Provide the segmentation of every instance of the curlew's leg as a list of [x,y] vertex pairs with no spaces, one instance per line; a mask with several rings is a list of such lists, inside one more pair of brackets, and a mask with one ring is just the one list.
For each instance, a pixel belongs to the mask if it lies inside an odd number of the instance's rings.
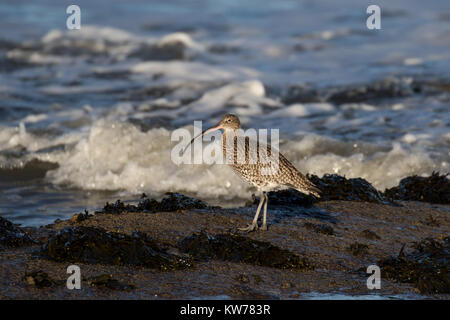
[[264,194],[265,202],[264,201],[263,222],[262,227],[260,229],[265,231],[267,230],[267,226],[266,219],[267,215],[268,197],[266,192],[262,193]]
[[260,192],[260,201],[255,215],[253,220],[252,224],[247,227],[239,228],[238,229],[242,231],[245,231],[250,232],[255,230],[258,229],[257,223],[260,211],[263,203],[265,199],[263,192]]

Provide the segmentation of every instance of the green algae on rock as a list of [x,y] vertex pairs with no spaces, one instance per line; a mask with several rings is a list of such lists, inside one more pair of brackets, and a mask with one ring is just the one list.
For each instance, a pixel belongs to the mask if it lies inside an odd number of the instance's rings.
[[16,226],[8,220],[0,216],[0,250],[6,247],[17,247],[34,244],[36,241],[29,236],[20,228]]
[[61,230],[50,238],[41,248],[41,256],[53,261],[64,262],[119,265],[134,265],[157,269],[163,271],[183,269],[192,267],[192,258],[168,253],[168,248],[158,243],[144,234],[136,233],[129,235],[119,233],[109,232],[99,228],[79,226],[74,228],[68,227]]
[[441,204],[450,204],[450,181],[447,177],[448,173],[441,176],[438,172],[434,172],[428,177],[411,176],[402,179],[398,186],[385,190],[384,194],[387,198],[397,200],[418,201]]
[[118,214],[126,212],[168,212],[180,210],[203,209],[208,207],[203,201],[185,196],[181,194],[169,192],[165,194],[168,196],[164,198],[159,202],[156,200],[148,198],[145,198],[138,203],[138,205],[126,204],[118,200],[113,204],[106,203],[103,209],[100,213],[107,213]]
[[209,235],[203,232],[182,239],[179,243],[179,247],[181,251],[192,255],[196,259],[202,261],[207,261],[211,259],[224,261],[237,262],[283,269],[308,270],[314,269],[312,265],[308,260],[297,255],[287,250],[274,246],[268,242],[264,242],[233,234],[223,234]]
[[389,257],[381,260],[377,263],[381,268],[383,276],[400,282],[411,283],[415,285],[422,294],[450,293],[450,277],[449,273],[450,259],[450,237],[446,237],[443,241],[431,238],[427,238],[419,242],[414,242],[413,247],[414,251],[405,255],[403,248],[397,257]]

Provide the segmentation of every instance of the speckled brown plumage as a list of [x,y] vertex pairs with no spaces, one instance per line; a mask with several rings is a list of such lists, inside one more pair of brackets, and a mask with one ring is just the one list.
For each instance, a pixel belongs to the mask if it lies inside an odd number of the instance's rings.
[[[272,154],[271,146],[257,141],[255,143],[256,147],[254,153],[256,155],[254,163],[250,163],[252,158],[250,155],[250,141],[249,137],[238,137],[233,132],[226,130],[222,136],[222,141],[223,155],[229,160],[228,164],[241,178],[255,187],[259,190],[266,191],[275,190],[284,186],[293,188],[301,192],[308,194],[312,194],[317,197],[320,197],[320,190],[306,177],[295,168],[282,154],[278,152],[278,170],[274,170],[273,174],[264,174],[260,171],[264,168],[270,168],[270,163],[262,163],[260,158],[264,158],[264,154],[260,156],[260,147],[266,149],[269,158]],[[230,139],[234,138],[234,149],[232,154],[227,154],[227,136]],[[243,163],[238,163],[238,152],[242,152],[245,157]],[[245,140],[245,151],[244,148],[244,138]]]
[[[223,129],[222,141],[223,153],[226,162],[242,179],[256,187],[260,193],[260,201],[256,213],[252,222],[248,227],[238,229],[250,232],[258,229],[267,230],[267,225],[266,221],[268,201],[267,191],[274,190],[285,186],[294,188],[301,192],[320,197],[320,190],[294,167],[284,156],[275,149],[272,150],[271,146],[260,141],[255,137],[251,139],[245,135],[241,129],[240,121],[238,117],[227,113],[217,125],[202,132],[201,136],[216,130]],[[263,218],[263,222],[261,227],[258,226],[258,217],[264,203]],[[190,142],[192,143],[197,137]]]

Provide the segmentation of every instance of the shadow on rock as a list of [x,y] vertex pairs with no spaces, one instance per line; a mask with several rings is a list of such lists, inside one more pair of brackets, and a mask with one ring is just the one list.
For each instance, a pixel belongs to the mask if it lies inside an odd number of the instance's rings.
[[[270,212],[273,216],[273,222],[276,223],[282,218],[294,217],[299,215],[320,220],[336,223],[337,219],[329,214],[330,213],[323,209],[314,206],[313,203],[318,200],[312,196],[306,195],[294,189],[283,189],[285,190],[271,191],[267,193],[269,200]],[[259,197],[252,196],[254,198],[245,205],[249,206],[256,205],[259,203]]]

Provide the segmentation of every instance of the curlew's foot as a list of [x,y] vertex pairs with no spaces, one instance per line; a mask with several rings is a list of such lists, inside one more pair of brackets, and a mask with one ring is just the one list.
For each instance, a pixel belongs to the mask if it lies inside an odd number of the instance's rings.
[[267,231],[268,229],[267,225],[265,224],[263,224],[259,229],[263,231]]
[[238,228],[238,230],[243,231],[250,232],[258,230],[258,226],[255,224],[251,224],[246,227]]

